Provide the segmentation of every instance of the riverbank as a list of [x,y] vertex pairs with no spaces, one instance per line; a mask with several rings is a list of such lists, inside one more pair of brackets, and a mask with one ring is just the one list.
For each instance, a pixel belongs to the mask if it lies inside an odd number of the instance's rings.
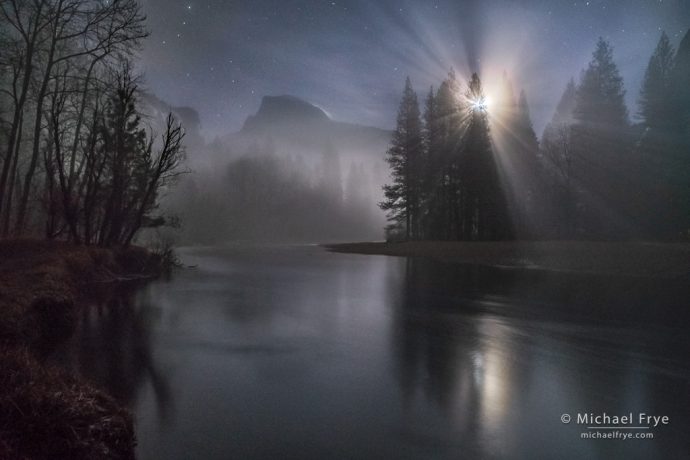
[[135,441],[132,419],[128,412],[109,396],[76,377],[43,364],[41,357],[52,346],[70,336],[75,327],[79,308],[90,297],[121,281],[154,277],[161,272],[160,259],[142,248],[110,249],[70,245],[62,242],[27,240],[0,240],[0,458],[57,458],[90,459],[133,458]]
[[352,243],[325,245],[327,249],[334,252],[405,257],[416,257],[429,258],[448,263],[475,264],[511,268],[538,269],[568,272],[608,275],[676,277],[690,276],[690,243],[607,242],[562,241],[449,242],[443,241],[415,241],[392,243]]

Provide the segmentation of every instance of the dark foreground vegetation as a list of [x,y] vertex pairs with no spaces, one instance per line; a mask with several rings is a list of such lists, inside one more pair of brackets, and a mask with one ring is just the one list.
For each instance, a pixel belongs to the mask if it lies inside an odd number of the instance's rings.
[[[78,311],[93,294],[101,294],[116,282],[155,276],[172,257],[170,250],[156,256],[134,245],[141,230],[174,223],[174,219],[162,215],[159,209],[160,197],[182,172],[184,130],[171,114],[157,127],[147,123],[143,93],[133,69],[143,40],[148,34],[141,5],[137,0],[103,1],[4,0],[0,2],[0,257],[0,458],[66,458],[75,459],[128,458],[134,457],[134,431],[131,417],[111,397],[74,377],[45,365],[44,360],[55,345],[70,336],[75,327]],[[46,238],[41,241],[21,238]]]
[[517,268],[527,268],[608,275],[676,277],[690,277],[690,243],[599,242],[571,241],[538,241],[467,242],[433,241],[415,241],[392,243],[354,243],[330,245],[325,247],[334,252],[430,258],[444,262],[453,263],[499,266]]
[[76,377],[45,364],[44,358],[50,348],[68,337],[75,328],[79,308],[86,308],[89,298],[124,280],[142,279],[155,276],[162,271],[162,258],[139,247],[112,249],[71,245],[64,243],[33,240],[0,240],[0,458],[34,459],[63,458],[78,459],[133,458],[135,441],[132,418],[127,411],[108,395]]
[[131,415],[106,394],[56,369],[43,366],[27,350],[20,348],[0,349],[0,383],[3,387],[0,391],[0,457],[6,459],[51,459],[55,458],[86,459],[121,459],[134,458],[134,431]]

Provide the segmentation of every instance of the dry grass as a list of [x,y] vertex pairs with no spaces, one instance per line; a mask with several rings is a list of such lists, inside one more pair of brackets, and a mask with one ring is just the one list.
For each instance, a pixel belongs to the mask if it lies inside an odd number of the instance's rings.
[[395,243],[351,243],[325,246],[330,250],[336,252],[432,258],[443,262],[531,268],[571,272],[614,275],[679,277],[690,276],[690,243],[606,242],[568,241],[518,242],[460,242],[418,241]]
[[130,415],[102,392],[60,371],[44,367],[29,352],[45,349],[69,336],[74,328],[80,301],[107,289],[109,282],[153,276],[160,271],[160,259],[142,248],[110,249],[68,245],[64,243],[33,240],[0,240],[0,458],[35,459],[61,458],[80,459],[133,458],[134,434]]
[[94,247],[74,246],[62,242],[28,240],[0,240],[0,343],[33,343],[69,335],[75,313],[75,303],[81,298],[89,295],[91,291],[101,289],[104,282],[151,276],[159,272],[158,260],[143,248],[135,247],[114,250]]
[[134,431],[130,414],[106,394],[79,381],[58,370],[43,366],[24,349],[17,347],[10,350],[0,351],[0,427],[0,458],[15,459],[127,459],[134,458]]

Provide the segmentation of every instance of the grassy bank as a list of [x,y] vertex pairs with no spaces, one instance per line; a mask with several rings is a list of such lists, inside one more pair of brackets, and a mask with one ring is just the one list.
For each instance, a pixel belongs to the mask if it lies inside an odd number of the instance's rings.
[[2,240],[0,244],[0,458],[57,458],[88,459],[134,458],[134,433],[131,416],[106,394],[73,376],[44,365],[40,357],[42,352],[69,336],[75,327],[78,310],[90,296],[119,281],[156,276],[161,270],[160,260],[142,248],[110,249],[68,245],[64,243],[32,240]]
[[603,242],[570,241],[516,242],[466,242],[416,241],[393,243],[353,243],[329,245],[325,247],[334,252],[411,257],[425,257],[449,263],[458,263],[523,268],[534,268],[559,271],[613,275],[674,277],[679,276],[690,276],[690,243]]

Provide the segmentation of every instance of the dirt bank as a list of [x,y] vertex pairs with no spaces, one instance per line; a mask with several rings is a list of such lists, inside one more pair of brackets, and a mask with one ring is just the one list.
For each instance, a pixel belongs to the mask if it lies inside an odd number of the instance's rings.
[[460,263],[510,267],[612,275],[677,277],[690,276],[690,243],[605,242],[565,241],[526,242],[457,242],[420,241],[416,242],[384,243],[353,243],[330,245],[324,246],[334,252],[430,258],[449,263]]
[[83,459],[121,459],[134,457],[134,431],[130,414],[108,395],[75,377],[43,364],[41,356],[54,345],[70,335],[74,328],[78,309],[89,296],[123,280],[151,277],[160,272],[160,260],[142,248],[110,249],[68,245],[64,243],[33,240],[1,240],[0,245],[0,458],[35,459],[60,458]]

